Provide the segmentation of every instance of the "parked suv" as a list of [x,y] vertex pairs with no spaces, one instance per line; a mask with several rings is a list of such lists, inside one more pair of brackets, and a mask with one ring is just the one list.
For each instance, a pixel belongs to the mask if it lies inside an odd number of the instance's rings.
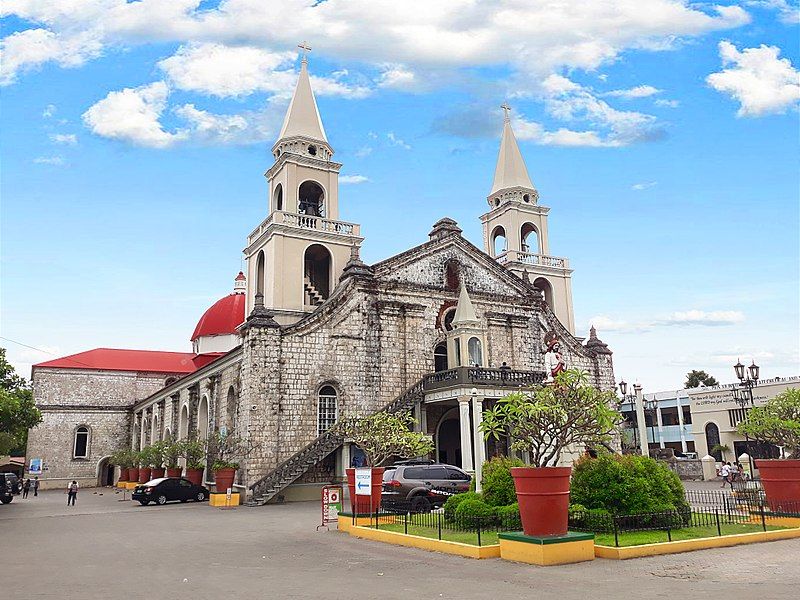
[[21,490],[21,484],[16,474],[12,473],[0,473],[0,501],[4,504],[10,503],[12,500],[14,495],[18,495]]
[[459,468],[446,464],[427,462],[402,462],[385,468],[383,480],[382,505],[389,509],[409,510],[413,512],[427,512],[442,505],[452,495],[470,490],[471,476]]

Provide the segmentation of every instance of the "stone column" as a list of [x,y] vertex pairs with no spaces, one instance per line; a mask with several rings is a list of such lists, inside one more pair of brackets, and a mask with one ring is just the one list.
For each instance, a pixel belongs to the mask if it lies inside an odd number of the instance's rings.
[[188,439],[193,440],[197,439],[197,429],[198,415],[197,415],[199,399],[199,389],[198,384],[196,384],[188,389],[189,398],[188,405]]
[[644,409],[644,400],[642,390],[642,386],[635,382],[634,386],[634,390],[636,398],[636,404],[635,408],[636,412],[641,454],[645,456],[649,457],[649,451],[647,431]]
[[475,471],[476,491],[481,493],[482,466],[486,459],[486,447],[484,437],[480,429],[482,421],[482,407],[483,397],[475,395],[472,399],[473,423],[474,427],[473,431],[474,445]]
[[678,415],[678,419],[680,430],[680,437],[682,452],[687,452],[687,446],[686,437],[684,429],[684,425],[683,413],[681,403],[681,398],[676,395],[676,399]]
[[144,410],[139,413],[139,450],[141,450],[145,445],[146,434],[145,419],[146,414]]
[[470,420],[469,397],[467,396],[458,397],[459,407],[460,440],[461,446],[462,462],[461,467],[464,471],[473,472],[472,447]]
[[341,458],[342,470],[340,476],[344,477],[346,474],[346,469],[350,468],[351,462],[351,447],[350,443],[346,442],[341,446]]
[[657,405],[656,410],[657,425],[658,433],[658,437],[659,446],[662,450],[665,448],[664,439],[663,424],[661,407]]

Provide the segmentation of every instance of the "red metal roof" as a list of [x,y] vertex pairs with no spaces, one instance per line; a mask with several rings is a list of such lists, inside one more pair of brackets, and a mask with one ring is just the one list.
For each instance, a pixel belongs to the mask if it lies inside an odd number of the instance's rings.
[[163,373],[188,374],[195,371],[200,366],[195,361],[197,357],[194,353],[99,348],[32,365],[36,367],[47,367],[81,369],[154,372]]
[[200,319],[190,339],[194,342],[198,337],[208,336],[234,334],[238,326],[243,323],[245,316],[245,294],[238,294],[234,293],[224,297],[218,301],[207,310]]

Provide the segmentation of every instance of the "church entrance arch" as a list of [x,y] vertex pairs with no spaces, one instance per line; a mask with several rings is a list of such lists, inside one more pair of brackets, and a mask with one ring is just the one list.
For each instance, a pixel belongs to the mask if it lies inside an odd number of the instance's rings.
[[311,216],[325,217],[324,205],[325,197],[324,189],[317,182],[308,180],[304,182],[300,185],[298,193],[299,197],[299,213]]
[[308,306],[316,306],[329,297],[331,287],[330,282],[332,266],[332,258],[328,249],[319,244],[311,244],[304,253],[304,303]]
[[110,456],[106,456],[99,461],[97,467],[97,485],[100,487],[109,486],[113,486],[115,482],[115,466],[110,463]]
[[437,426],[436,433],[436,443],[437,457],[439,462],[461,467],[461,449],[459,412],[457,406],[443,414]]

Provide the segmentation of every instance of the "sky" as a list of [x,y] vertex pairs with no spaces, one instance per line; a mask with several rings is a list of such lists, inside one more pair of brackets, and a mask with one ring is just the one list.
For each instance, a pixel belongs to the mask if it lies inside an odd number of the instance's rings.
[[340,163],[340,219],[362,224],[364,261],[376,262],[425,241],[432,224],[444,215],[456,219],[470,241],[482,247],[479,216],[486,211],[502,125],[501,103],[509,102],[514,130],[542,205],[549,206],[550,253],[571,260],[577,335],[586,336],[591,323],[613,351],[616,378],[641,382],[646,392],[679,389],[689,369],[704,369],[723,383],[734,380],[733,363],[757,361],[763,377],[800,375],[800,184],[798,173],[799,35],[797,3],[779,0],[708,3],[675,0],[529,1],[241,0],[6,0],[2,2],[0,184],[1,249],[0,340],[17,370],[28,377],[32,363],[96,347],[190,351],[189,336],[203,311],[232,288],[248,233],[267,216],[267,185],[263,175],[299,70],[299,43],[308,40],[310,73],[326,132]]

